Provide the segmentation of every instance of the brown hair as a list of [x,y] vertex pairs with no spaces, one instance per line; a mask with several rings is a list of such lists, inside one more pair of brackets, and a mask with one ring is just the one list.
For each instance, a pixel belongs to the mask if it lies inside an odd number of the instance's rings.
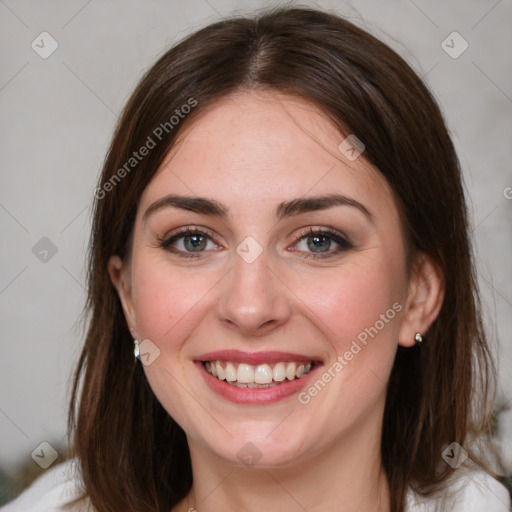
[[[69,421],[70,430],[74,435],[74,453],[80,460],[86,493],[100,511],[167,511],[187,495],[193,481],[186,435],[155,398],[140,364],[134,364],[133,342],[115,289],[106,270],[110,256],[129,257],[138,200],[184,126],[223,96],[236,91],[262,89],[297,95],[318,106],[342,132],[350,131],[366,144],[364,157],[382,173],[393,189],[405,228],[406,241],[413,254],[424,253],[438,266],[444,279],[445,295],[443,306],[422,347],[398,350],[388,387],[382,438],[382,458],[391,491],[391,511],[403,512],[406,489],[411,486],[425,495],[439,487],[454,470],[442,462],[441,453],[446,444],[456,441],[461,445],[486,429],[488,390],[493,389],[494,369],[483,330],[469,238],[467,214],[458,160],[438,106],[427,88],[402,58],[376,38],[338,16],[317,10],[281,7],[252,18],[232,18],[209,25],[183,40],[164,54],[143,77],[126,106],[118,124],[103,169],[96,200],[89,257],[87,309],[90,325],[75,376]],[[197,102],[184,121],[161,130],[161,138],[150,152],[133,166],[125,165],[139,148],[184,105]],[[474,401],[473,390],[479,392],[480,403]]]

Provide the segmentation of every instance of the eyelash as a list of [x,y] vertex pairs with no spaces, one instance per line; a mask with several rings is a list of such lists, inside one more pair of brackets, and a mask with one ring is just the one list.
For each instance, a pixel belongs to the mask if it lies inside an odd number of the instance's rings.
[[[336,250],[325,253],[306,253],[307,255],[303,257],[307,259],[322,259],[332,257],[339,253],[353,248],[353,246],[346,237],[337,231],[330,228],[325,228],[319,229],[309,228],[300,234],[295,242],[295,244],[308,237],[314,236],[325,236],[335,242],[339,246]],[[160,247],[173,253],[182,258],[200,258],[203,251],[196,253],[185,253],[170,246],[180,239],[188,236],[197,235],[203,236],[214,242],[214,234],[205,229],[186,227],[180,229],[169,236],[158,239]]]

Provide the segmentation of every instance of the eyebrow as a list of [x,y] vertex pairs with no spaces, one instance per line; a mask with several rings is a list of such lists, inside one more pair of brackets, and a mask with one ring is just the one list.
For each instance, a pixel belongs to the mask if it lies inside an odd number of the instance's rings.
[[[374,216],[364,205],[352,198],[339,194],[328,194],[326,195],[301,197],[285,202],[280,203],[276,209],[275,216],[278,221],[286,217],[297,215],[304,213],[322,210],[337,206],[348,206],[356,208],[364,214],[370,221],[374,222]],[[164,197],[156,201],[149,206],[143,215],[142,220],[143,224],[154,213],[163,209],[171,207],[193,212],[199,214],[227,219],[230,209],[215,200],[202,197],[176,195],[172,194]]]

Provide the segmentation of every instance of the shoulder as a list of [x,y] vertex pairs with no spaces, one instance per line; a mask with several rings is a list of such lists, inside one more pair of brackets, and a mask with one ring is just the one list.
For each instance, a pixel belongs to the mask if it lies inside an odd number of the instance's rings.
[[511,508],[511,501],[510,494],[506,487],[485,472],[473,470],[458,470],[456,477],[451,480],[445,490],[433,497],[422,497],[410,490],[407,495],[406,512],[480,512],[485,510],[491,512],[509,512]]
[[30,487],[25,490],[15,499],[0,509],[3,512],[62,512],[66,511],[73,512],[95,512],[87,499],[72,508],[66,509],[62,507],[68,503],[79,497],[83,494],[83,489],[81,483],[80,465],[77,459],[71,459],[56,466],[48,470],[34,482]]

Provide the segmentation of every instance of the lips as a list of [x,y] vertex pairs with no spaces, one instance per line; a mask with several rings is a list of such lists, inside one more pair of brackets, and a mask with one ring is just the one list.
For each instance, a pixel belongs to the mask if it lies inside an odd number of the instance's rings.
[[323,363],[318,357],[286,352],[263,352],[251,353],[234,350],[227,350],[207,353],[200,356],[195,362],[207,384],[213,391],[232,402],[250,404],[275,402],[300,391],[310,379],[310,375],[316,371]]
[[310,355],[305,355],[288,352],[269,351],[263,352],[253,352],[253,353],[236,350],[221,350],[223,351],[218,351],[206,353],[198,357],[197,360],[203,362],[220,360],[221,361],[229,361],[237,363],[245,363],[253,365],[257,365],[265,363],[273,363],[289,361],[293,361],[306,363],[309,361],[317,361],[322,362],[321,359],[316,356]]

